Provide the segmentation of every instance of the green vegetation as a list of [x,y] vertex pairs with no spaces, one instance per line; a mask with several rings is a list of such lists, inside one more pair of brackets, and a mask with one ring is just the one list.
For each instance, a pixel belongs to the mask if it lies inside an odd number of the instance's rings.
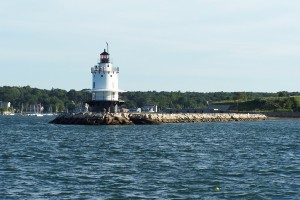
[[[174,108],[178,109],[191,108],[198,108],[203,109],[207,107],[207,103],[212,104],[221,104],[230,105],[230,109],[236,111],[275,111],[280,112],[284,111],[293,112],[300,112],[300,92],[289,92],[283,91],[275,93],[240,92],[212,92],[208,93],[190,92],[182,92],[178,91],[174,92],[163,92],[149,91],[145,92],[135,91],[120,94],[120,98],[125,101],[124,107],[128,108],[141,107],[145,105],[158,105],[159,109]],[[44,112],[48,112],[50,109],[54,112],[59,112],[74,111],[77,107],[82,107],[83,103],[91,98],[91,94],[85,90],[78,91],[74,90],[67,91],[60,89],[43,90],[45,89],[32,88],[28,86],[22,87],[14,87],[4,86],[0,88],[0,101],[11,102],[12,105],[17,112],[28,110],[33,105],[42,104],[44,108]]]
[[0,108],[0,113],[2,113],[6,111],[11,112],[13,112],[13,108],[11,107],[7,108]]
[[[298,111],[295,109],[295,102],[293,101],[293,97],[269,97],[267,98],[257,98],[253,100],[243,101],[235,100],[237,101],[227,102],[226,104],[231,106],[230,109],[234,111],[266,111],[285,112],[289,112]],[[225,103],[216,102],[216,104],[223,104]]]
[[54,112],[64,112],[68,110],[72,111],[73,110],[89,98],[90,94],[84,92],[84,90],[80,91],[70,90],[68,93],[66,90],[58,89],[46,90],[42,89],[32,88],[28,86],[22,87],[13,87],[5,86],[0,88],[0,101],[11,102],[12,106],[16,109],[16,112],[20,112],[21,110],[26,111],[32,110],[34,105],[42,104],[44,108],[44,112],[47,112],[51,110]]
[[293,99],[293,110],[299,112],[300,112],[300,96],[294,96]]

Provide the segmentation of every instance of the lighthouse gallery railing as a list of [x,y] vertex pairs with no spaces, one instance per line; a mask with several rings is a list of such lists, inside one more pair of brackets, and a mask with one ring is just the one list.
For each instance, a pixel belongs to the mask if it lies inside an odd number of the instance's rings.
[[95,73],[99,72],[97,73],[104,72],[102,73],[114,72],[119,73],[119,67],[103,67],[93,66],[95,67],[91,67],[91,73]]

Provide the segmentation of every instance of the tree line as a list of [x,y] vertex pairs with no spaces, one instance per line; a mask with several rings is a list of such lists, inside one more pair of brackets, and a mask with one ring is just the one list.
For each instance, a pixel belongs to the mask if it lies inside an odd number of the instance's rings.
[[[257,110],[288,111],[300,111],[300,105],[299,92],[290,92],[282,91],[274,93],[254,92],[209,92],[205,93],[199,92],[188,92],[174,91],[168,92],[164,91],[160,92],[154,91],[148,91],[144,92],[140,91],[128,91],[130,92],[121,93],[119,98],[125,101],[123,107],[130,108],[135,108],[147,105],[157,105],[161,111],[167,108],[183,109],[190,108],[198,108],[202,109],[206,108],[208,104],[226,104],[231,105],[231,110],[238,110],[242,111]],[[86,101],[91,100],[91,93],[86,89],[78,91],[73,89],[68,91],[61,89],[56,89],[52,88],[51,90],[32,88],[30,86],[18,87],[4,86],[0,88],[0,101],[11,102],[14,109],[18,112],[30,109],[34,105],[41,104],[44,108],[44,112],[49,112],[50,110],[53,112],[72,112],[78,108],[82,107]]]
[[16,87],[4,86],[0,88],[0,101],[11,102],[12,105],[17,112],[20,112],[21,110],[26,111],[32,110],[34,105],[42,105],[44,109],[44,112],[49,112],[50,110],[53,112],[64,112],[68,110],[72,111],[77,107],[83,104],[88,99],[90,95],[84,90],[79,91],[73,90],[68,91],[60,89],[54,89],[48,90],[44,89],[32,88],[30,86],[20,87]]

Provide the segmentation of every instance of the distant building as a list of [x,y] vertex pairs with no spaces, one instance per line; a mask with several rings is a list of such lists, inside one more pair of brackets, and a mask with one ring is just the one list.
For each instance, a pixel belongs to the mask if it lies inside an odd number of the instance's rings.
[[[78,104],[77,104],[75,108],[72,110],[70,111],[75,113],[82,112],[88,112],[89,106],[87,103],[80,103]],[[75,104],[73,101],[74,105],[75,105]]]
[[158,110],[157,105],[147,105],[145,106],[144,106],[141,108],[142,112],[157,112]]
[[128,112],[139,112],[140,113],[142,111],[141,108],[132,108],[128,110],[130,111]]
[[6,102],[0,101],[0,108],[10,108],[11,107],[11,103],[10,102]]
[[131,110],[130,109],[124,108],[120,108],[120,112],[127,113]]
[[168,108],[162,111],[165,113],[202,113],[206,111],[203,109],[196,108],[192,109],[191,108],[183,109]]
[[163,112],[168,113],[223,113],[230,112],[230,105],[214,105],[212,104],[208,107],[203,109],[197,108],[190,108],[182,109],[168,108],[164,110],[163,111]]
[[219,105],[211,104],[210,106],[209,104],[208,110],[212,112],[222,112],[220,113],[225,112],[229,112],[230,106],[231,105]]
[[0,114],[5,115],[13,115],[14,111],[12,109],[8,109],[11,108],[11,104],[10,102],[6,102],[0,101],[0,109],[2,109],[1,113]]

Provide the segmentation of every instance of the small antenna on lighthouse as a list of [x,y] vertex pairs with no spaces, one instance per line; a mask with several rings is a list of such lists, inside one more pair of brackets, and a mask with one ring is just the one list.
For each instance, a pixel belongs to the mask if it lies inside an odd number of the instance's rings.
[[107,53],[109,53],[108,44],[106,41],[107,47]]

